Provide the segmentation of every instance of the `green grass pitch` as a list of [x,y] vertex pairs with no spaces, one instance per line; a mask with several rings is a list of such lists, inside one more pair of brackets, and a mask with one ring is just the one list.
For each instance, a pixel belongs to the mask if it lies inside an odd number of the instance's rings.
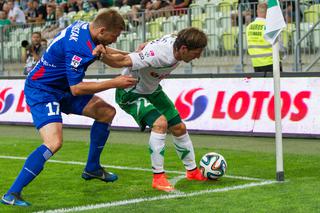
[[[86,160],[89,147],[89,129],[64,129],[64,144],[61,150],[47,162],[43,171],[31,184],[24,189],[23,196],[26,200],[32,203],[31,207],[25,208],[0,205],[0,212],[35,212],[53,210],[57,212],[160,212],[181,212],[185,213],[210,212],[301,212],[320,212],[320,171],[319,167],[320,157],[320,141],[315,139],[284,139],[284,153],[285,183],[275,183],[275,149],[274,138],[191,135],[195,149],[197,162],[204,153],[215,151],[226,157],[228,165],[227,176],[215,181],[200,182],[188,181],[182,177],[184,173],[184,169],[175,152],[170,134],[166,138],[165,167],[170,180],[175,182],[175,186],[178,191],[174,193],[167,193],[154,190],[151,186],[152,174],[150,168],[150,158],[148,150],[148,133],[117,131],[112,131],[101,160],[108,170],[116,173],[119,177],[118,181],[107,184],[98,180],[86,181],[80,178]],[[0,195],[4,194],[14,180],[24,163],[23,159],[42,143],[39,136],[34,127],[1,126],[0,128]]]

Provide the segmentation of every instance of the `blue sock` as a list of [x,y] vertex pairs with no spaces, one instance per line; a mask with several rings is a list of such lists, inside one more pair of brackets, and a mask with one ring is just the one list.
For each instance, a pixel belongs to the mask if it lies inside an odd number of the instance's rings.
[[14,192],[20,194],[23,188],[29,184],[42,170],[45,163],[53,154],[52,153],[45,145],[40,145],[35,151],[30,154],[25,163],[23,167],[15,181],[11,187],[7,192],[8,194]]
[[106,142],[108,138],[110,132],[108,123],[103,123],[96,121],[92,125],[91,129],[90,136],[91,143],[90,141],[90,148],[88,156],[87,164],[85,170],[90,172],[95,171],[101,168],[100,163],[100,156]]

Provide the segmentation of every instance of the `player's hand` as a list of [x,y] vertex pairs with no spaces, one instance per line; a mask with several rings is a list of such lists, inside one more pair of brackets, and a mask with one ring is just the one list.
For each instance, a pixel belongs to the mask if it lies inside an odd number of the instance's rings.
[[120,75],[113,79],[114,83],[115,86],[113,87],[118,88],[123,88],[121,89],[131,87],[137,84],[138,80],[135,78],[129,75]]
[[99,58],[104,54],[108,53],[107,52],[104,45],[100,44],[99,45],[98,44],[92,52],[92,55],[95,56],[97,56]]

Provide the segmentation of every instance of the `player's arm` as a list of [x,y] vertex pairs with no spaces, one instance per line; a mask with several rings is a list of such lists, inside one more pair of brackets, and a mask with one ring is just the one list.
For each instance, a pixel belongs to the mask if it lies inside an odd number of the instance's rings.
[[93,94],[106,90],[113,88],[125,88],[133,86],[137,83],[137,79],[127,75],[121,75],[117,77],[110,80],[107,80],[99,82],[81,82],[75,85],[69,87],[73,96],[84,95]]
[[112,54],[106,53],[108,54],[101,54],[100,56],[100,60],[104,63],[110,66],[115,68],[132,67],[132,61],[129,55],[116,54]]
[[[156,55],[156,48],[152,49],[143,46],[143,50],[139,52],[134,52],[127,55],[117,54],[108,54],[107,50],[105,49],[103,45],[99,46],[99,44],[94,50],[92,54],[98,56],[99,56],[100,60],[104,62],[106,64],[112,67],[119,68],[126,67],[130,67],[134,70],[138,70],[143,68],[152,66],[159,67],[159,63],[160,61],[158,57],[158,52]],[[153,53],[151,54],[148,53]]]
[[92,55],[99,57],[100,60],[104,63],[110,66],[115,68],[130,67],[132,66],[132,62],[130,56],[129,58],[129,54],[124,54],[120,53],[115,49],[103,46],[104,45],[99,45],[93,50]]
[[87,52],[78,50],[84,48],[75,48],[75,45],[80,45],[72,43],[66,48],[66,61],[65,59],[66,71],[67,77],[71,93],[75,96],[82,95],[93,94],[112,88],[125,88],[133,86],[137,83],[136,79],[130,76],[119,76],[113,79],[99,82],[82,82],[85,75],[85,71],[87,67],[88,62],[94,60],[94,58],[89,50]]
[[129,53],[130,52],[120,50],[118,49],[113,48],[109,47],[106,46],[105,48],[107,53],[111,54],[115,54],[128,55]]

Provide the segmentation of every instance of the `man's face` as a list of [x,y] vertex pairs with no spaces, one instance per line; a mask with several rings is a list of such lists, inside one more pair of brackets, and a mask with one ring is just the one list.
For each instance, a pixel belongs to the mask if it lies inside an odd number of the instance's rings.
[[182,46],[179,51],[181,58],[181,60],[188,63],[189,62],[193,60],[193,59],[200,58],[201,54],[203,50],[203,48],[194,49],[192,50],[187,50],[189,49],[185,46]]
[[41,36],[37,34],[33,34],[31,38],[32,45],[39,45],[41,41]]
[[2,20],[3,18],[3,21],[6,17],[6,16],[5,12],[1,11],[0,12],[0,19]]
[[46,9],[47,13],[48,14],[52,14],[54,11],[55,10],[51,7],[49,6],[48,5]]
[[30,9],[33,9],[33,2],[32,1],[28,1],[27,3],[27,7]]
[[153,6],[152,2],[147,2],[146,5],[146,9],[151,10]]
[[41,41],[41,46],[46,48],[47,46],[47,42],[43,41]]
[[37,1],[33,1],[33,8],[37,9],[39,5]]
[[8,2],[7,4],[9,9],[11,9],[9,10],[13,9],[13,2]]
[[108,45],[116,42],[117,40],[117,39],[121,33],[121,30],[108,31],[104,28],[101,28],[99,33],[97,37],[97,39],[99,43],[99,44]]
[[7,13],[8,13],[10,9],[8,3],[4,3],[3,7],[3,11]]

